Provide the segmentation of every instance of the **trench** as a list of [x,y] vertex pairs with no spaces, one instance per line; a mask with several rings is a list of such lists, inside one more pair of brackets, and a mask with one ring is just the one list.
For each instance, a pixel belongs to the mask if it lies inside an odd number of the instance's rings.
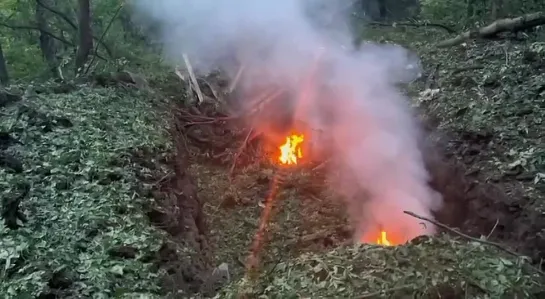
[[[171,241],[164,244],[156,257],[157,263],[166,273],[162,280],[166,291],[182,291],[186,294],[200,293],[210,297],[228,282],[224,273],[218,277],[217,265],[229,264],[229,280],[237,279],[244,274],[245,263],[258,223],[263,203],[275,174],[270,165],[257,161],[255,157],[263,154],[259,136],[246,143],[246,153],[239,155],[240,143],[248,141],[249,132],[226,127],[224,121],[201,124],[189,124],[186,111],[174,115],[171,133],[175,151],[170,159],[164,162],[173,170],[152,192],[159,204],[159,208],[153,208],[148,214],[151,221],[169,233]],[[538,235],[545,226],[545,222],[538,212],[525,208],[528,203],[523,194],[507,182],[493,182],[474,168],[480,152],[485,149],[491,136],[473,132],[453,132],[439,142],[432,142],[425,153],[427,167],[432,177],[430,185],[443,195],[444,207],[435,215],[437,221],[474,237],[486,236],[491,241],[500,243],[530,258],[537,264],[545,257],[545,243]],[[262,258],[263,264],[273,264],[308,251],[323,251],[351,242],[351,231],[342,205],[321,188],[322,174],[317,170],[304,171],[289,175],[278,203],[280,212],[274,216]],[[216,118],[225,116],[210,107],[191,110],[202,118]],[[236,168],[231,163],[237,158]],[[449,230],[441,230],[445,233],[454,234]],[[179,106],[179,111],[188,109]]]

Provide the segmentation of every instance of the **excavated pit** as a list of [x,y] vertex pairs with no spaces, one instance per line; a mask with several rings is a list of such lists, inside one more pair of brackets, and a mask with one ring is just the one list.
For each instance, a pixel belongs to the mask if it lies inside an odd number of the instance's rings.
[[[213,268],[224,262],[229,265],[231,280],[243,274],[246,255],[255,232],[263,200],[266,196],[275,170],[255,157],[263,155],[260,136],[248,139],[248,131],[227,126],[224,120],[189,124],[187,114],[198,113],[202,119],[225,117],[209,107],[199,111],[180,108],[174,119],[172,133],[176,152],[164,162],[173,170],[170,175],[159,177],[151,193],[160,205],[148,213],[150,220],[169,233],[172,241],[164,244],[154,259],[158,267],[165,269],[167,274],[163,279],[165,290],[183,290],[186,294],[195,293],[214,294],[225,282],[225,277],[218,278]],[[536,264],[545,256],[545,244],[538,234],[545,224],[538,212],[525,209],[527,199],[510,184],[486,182],[485,175],[470,169],[491,137],[480,133],[464,132],[450,135],[447,142],[432,142],[425,155],[427,167],[432,177],[431,186],[443,195],[444,206],[436,215],[437,221],[475,237],[486,236],[492,241],[498,242],[532,258]],[[323,178],[318,169],[287,178],[286,193],[279,201],[282,214],[273,220],[269,247],[262,263],[277,263],[278,255],[286,258],[308,251],[321,251],[351,242],[351,232],[340,203],[324,195],[319,182]],[[241,142],[247,142],[244,155],[239,153]],[[233,168],[234,157],[238,160]]]

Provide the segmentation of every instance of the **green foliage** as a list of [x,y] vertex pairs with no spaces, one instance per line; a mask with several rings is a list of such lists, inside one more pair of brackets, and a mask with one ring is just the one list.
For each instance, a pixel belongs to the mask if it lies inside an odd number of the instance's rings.
[[458,0],[420,0],[421,6],[421,10],[420,17],[427,20],[441,20],[441,22],[448,24],[459,24],[461,20],[466,20],[468,17],[467,10],[467,6],[464,1]]
[[[139,185],[135,171],[151,172],[132,163],[130,157],[134,151],[144,148],[152,150],[159,148],[164,152],[166,141],[161,133],[161,119],[153,113],[146,95],[142,93],[83,87],[76,93],[60,95],[50,94],[35,96],[21,104],[4,111],[0,131],[19,132],[15,135],[24,145],[10,148],[24,164],[24,173],[16,174],[0,169],[0,182],[3,199],[18,193],[17,182],[28,182],[32,187],[30,196],[22,201],[22,207],[29,219],[23,228],[13,231],[0,224],[0,292],[4,298],[18,298],[35,297],[48,290],[52,277],[59,276],[72,282],[69,291],[77,298],[90,296],[106,298],[131,293],[155,293],[159,291],[157,280],[158,273],[152,270],[146,256],[152,256],[161,244],[162,234],[150,226],[141,206],[149,203],[149,199],[141,197],[135,191]],[[134,259],[114,258],[109,251],[120,246],[130,246],[139,252]],[[72,123],[72,128],[58,125],[68,120]]]
[[[124,1],[114,1],[100,0],[91,2],[92,26],[93,33],[95,37],[93,51],[95,47],[102,58],[91,58],[93,65],[90,70],[106,71],[127,68],[137,68],[141,65],[152,65],[158,56],[149,51],[142,36],[134,36],[134,32],[139,32],[137,25],[128,23],[126,19],[120,20],[119,8],[124,5]],[[49,79],[51,75],[48,65],[44,60],[38,43],[39,37],[35,19],[36,1],[30,0],[21,0],[19,1],[2,1],[0,7],[0,38],[8,64],[10,76],[16,81],[34,79]],[[71,1],[43,1],[65,17],[71,20],[71,24],[57,14],[46,10],[46,17],[50,33],[75,45],[78,39],[79,31],[71,25],[77,25],[78,2],[73,0]],[[69,79],[74,72],[75,47],[53,38],[59,65],[64,78]],[[96,47],[99,40],[110,50],[111,54],[101,45]],[[129,35],[126,31],[126,26],[135,28]],[[28,27],[24,29],[16,27]]]
[[524,1],[520,0],[514,1],[488,0],[484,1],[462,0],[420,0],[421,8],[420,18],[435,21],[453,26],[468,27],[472,27],[476,24],[488,23],[493,21],[498,18],[507,17],[514,17],[529,13],[545,10],[545,3],[541,1]]
[[525,269],[523,261],[504,256],[496,250],[478,243],[459,242],[443,236],[402,246],[386,247],[363,245],[348,247],[341,247],[323,254],[304,254],[297,258],[289,261],[283,261],[264,273],[254,285],[245,280],[239,281],[224,289],[216,298],[235,298],[242,293],[251,298],[416,298],[445,297],[449,295],[455,298],[530,298],[540,290],[540,277]]
[[7,38],[0,38],[0,42],[4,50],[4,55],[7,63],[9,75],[14,79],[19,80],[31,79],[32,78],[41,77],[45,69],[46,64],[42,58],[42,54],[37,44],[29,44],[27,41],[8,35]]

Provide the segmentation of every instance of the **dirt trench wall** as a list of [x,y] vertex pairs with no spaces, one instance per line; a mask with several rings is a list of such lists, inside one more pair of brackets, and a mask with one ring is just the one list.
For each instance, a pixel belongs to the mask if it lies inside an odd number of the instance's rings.
[[442,209],[436,213],[436,220],[452,228],[456,228],[465,233],[474,237],[486,236],[490,241],[499,243],[521,254],[530,257],[537,265],[545,256],[545,240],[539,235],[545,227],[545,221],[539,212],[526,208],[527,200],[522,190],[515,192],[508,192],[513,188],[509,182],[495,182],[487,181],[485,176],[469,169],[475,159],[479,159],[478,153],[486,142],[469,137],[467,132],[463,134],[452,134],[441,143],[437,143],[427,148],[424,152],[426,166],[432,178],[430,185],[443,196],[444,204]]

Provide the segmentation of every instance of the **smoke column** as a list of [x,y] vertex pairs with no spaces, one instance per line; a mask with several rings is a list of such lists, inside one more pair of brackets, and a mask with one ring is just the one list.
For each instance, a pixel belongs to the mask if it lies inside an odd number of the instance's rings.
[[[318,55],[321,62],[315,81],[328,92],[315,92],[306,101],[304,111],[297,111],[297,115],[313,126],[324,129],[332,143],[335,156],[333,188],[341,192],[356,230],[356,239],[374,242],[379,229],[385,230],[400,243],[420,235],[434,233],[435,228],[403,213],[405,209],[432,219],[431,212],[441,207],[441,197],[428,187],[428,176],[419,147],[420,131],[408,105],[409,101],[397,91],[395,84],[404,79],[407,65],[418,63],[410,60],[407,51],[400,47],[367,43],[357,51],[348,49],[352,39],[346,17],[339,13],[349,1],[301,0],[134,0],[135,15],[142,21],[159,25],[159,38],[165,49],[165,56],[174,64],[183,64],[182,54],[187,53],[198,72],[204,73],[220,67],[233,78],[238,70],[238,64],[233,62],[234,56],[245,61],[245,79],[240,83],[243,90],[269,84],[286,88],[297,94],[309,72],[317,63]],[[293,103],[294,108],[302,103]]]

